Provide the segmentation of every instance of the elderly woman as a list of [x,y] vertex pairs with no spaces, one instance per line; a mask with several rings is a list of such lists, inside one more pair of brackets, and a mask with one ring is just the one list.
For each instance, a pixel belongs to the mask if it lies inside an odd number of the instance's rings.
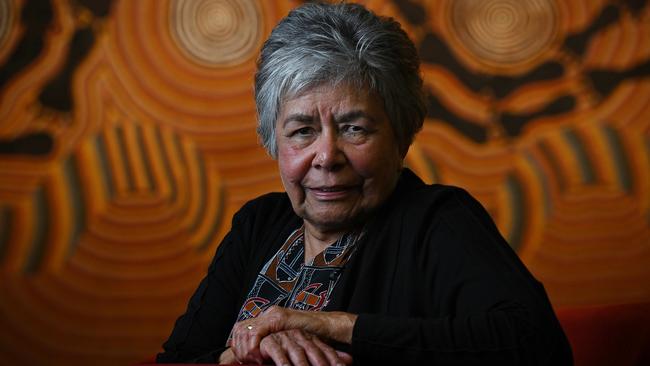
[[432,364],[570,365],[571,351],[541,284],[534,279],[507,244],[481,205],[463,190],[449,186],[424,184],[414,173],[403,167],[403,160],[426,114],[416,48],[396,21],[376,16],[358,4],[309,4],[295,9],[275,27],[262,49],[255,81],[255,93],[259,119],[258,132],[267,151],[276,159],[286,193],[271,193],[250,201],[234,216],[231,230],[223,240],[205,276],[158,357],[158,362],[266,363],[308,365],[427,363]]

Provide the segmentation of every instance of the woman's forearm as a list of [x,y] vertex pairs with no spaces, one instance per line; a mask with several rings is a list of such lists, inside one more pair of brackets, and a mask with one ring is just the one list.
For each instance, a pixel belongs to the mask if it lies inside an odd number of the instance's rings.
[[[342,343],[350,344],[352,340],[352,335],[357,316],[358,315],[344,312],[317,312],[297,311],[295,316],[289,316],[288,327],[296,328],[300,328],[306,331],[317,335],[322,338]],[[290,313],[295,311],[288,310]]]

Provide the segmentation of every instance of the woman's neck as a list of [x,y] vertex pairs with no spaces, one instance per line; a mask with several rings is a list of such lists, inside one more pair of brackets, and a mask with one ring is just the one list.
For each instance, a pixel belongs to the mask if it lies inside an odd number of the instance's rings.
[[309,263],[317,255],[337,240],[341,238],[348,230],[321,230],[305,221],[304,226],[305,259],[305,263]]

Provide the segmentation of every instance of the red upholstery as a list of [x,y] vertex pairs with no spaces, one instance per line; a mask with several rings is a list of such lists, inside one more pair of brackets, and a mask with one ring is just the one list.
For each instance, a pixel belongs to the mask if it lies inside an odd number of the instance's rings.
[[650,303],[643,303],[639,304],[629,304],[564,308],[557,309],[556,312],[572,346],[576,366],[587,366],[612,365],[623,366],[650,365]]
[[[650,303],[609,305],[574,307],[567,307],[556,309],[558,317],[572,346],[575,363],[575,366],[650,366]],[[155,361],[153,357],[140,365],[151,364]]]

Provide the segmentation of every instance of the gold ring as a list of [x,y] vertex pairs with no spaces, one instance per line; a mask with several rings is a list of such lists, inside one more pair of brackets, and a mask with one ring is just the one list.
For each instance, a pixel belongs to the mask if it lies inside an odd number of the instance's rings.
[[246,328],[249,330],[252,330],[253,328],[253,326],[252,325],[248,325]]

